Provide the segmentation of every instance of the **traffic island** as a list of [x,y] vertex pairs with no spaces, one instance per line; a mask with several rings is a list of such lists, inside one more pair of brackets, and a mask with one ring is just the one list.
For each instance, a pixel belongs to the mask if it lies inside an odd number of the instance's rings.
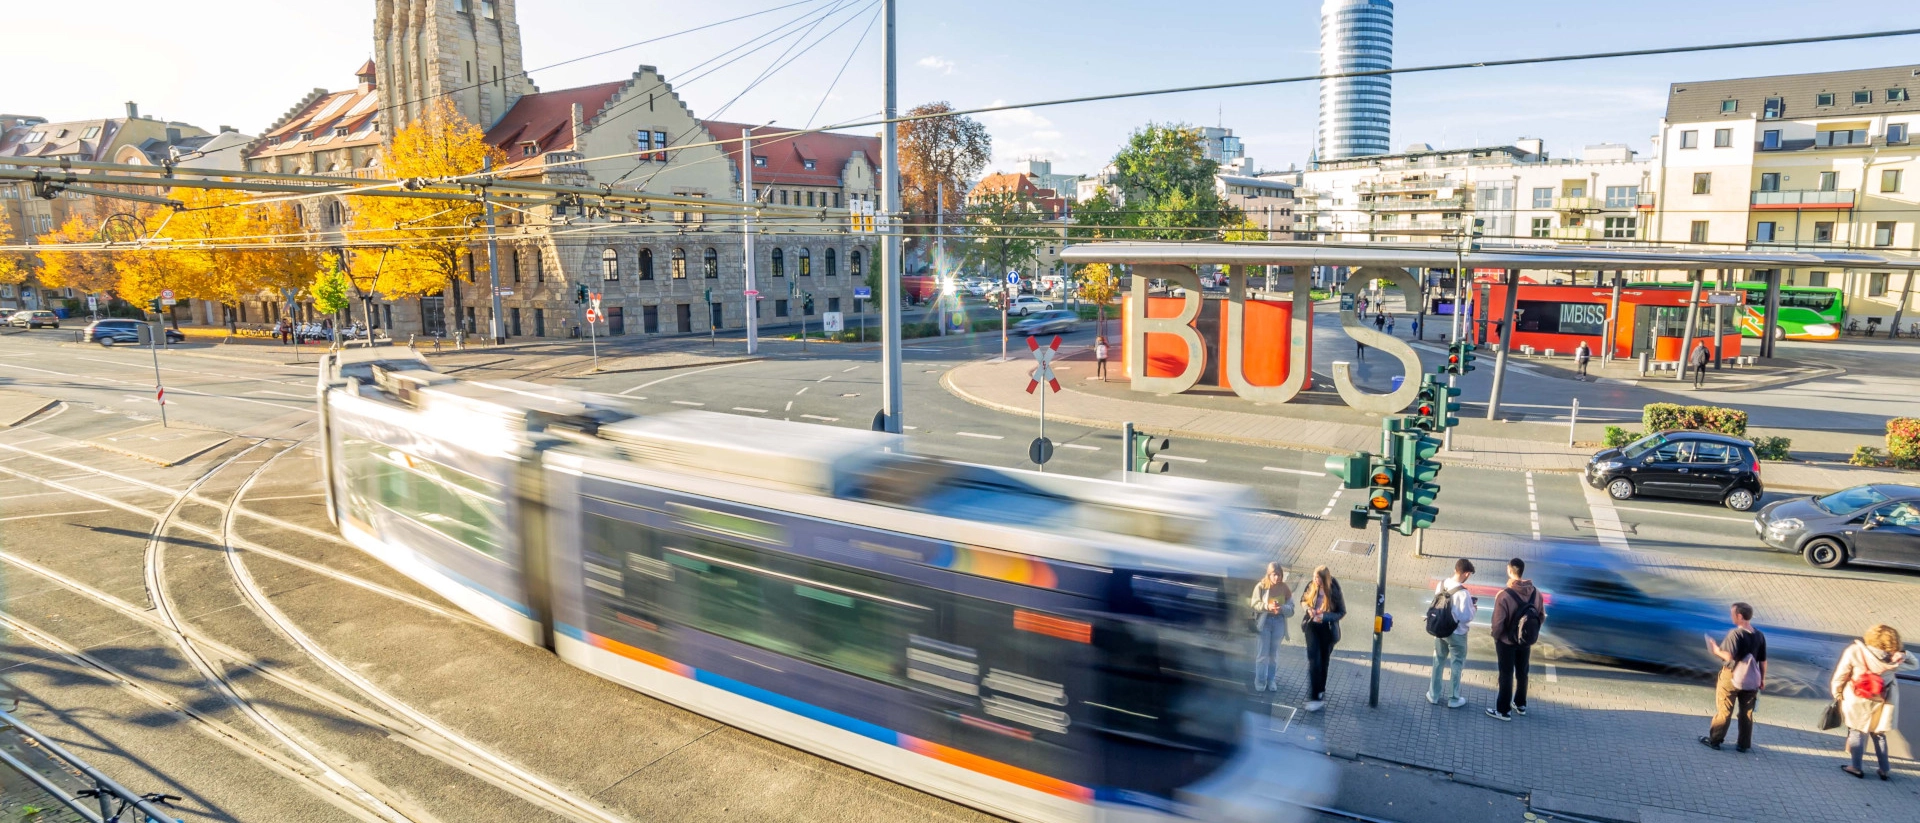
[[100,449],[155,463],[164,467],[179,465],[220,446],[233,438],[228,433],[178,425],[150,424],[88,440],[88,444]]
[[54,405],[57,400],[39,395],[22,392],[0,390],[0,427],[9,428],[17,426]]
[[[1530,369],[1544,376],[1576,381],[1638,386],[1654,389],[1692,389],[1692,374],[1678,376],[1674,362],[1651,363],[1650,370],[1642,375],[1638,360],[1617,359],[1605,364],[1597,357],[1591,358],[1585,375],[1581,374],[1569,352],[1555,352],[1554,356],[1516,352],[1509,361],[1509,366]],[[1704,383],[1704,389],[1716,391],[1753,391],[1847,374],[1847,369],[1825,363],[1776,357],[1769,359],[1754,358],[1752,366],[1724,363],[1719,369],[1709,364]]]

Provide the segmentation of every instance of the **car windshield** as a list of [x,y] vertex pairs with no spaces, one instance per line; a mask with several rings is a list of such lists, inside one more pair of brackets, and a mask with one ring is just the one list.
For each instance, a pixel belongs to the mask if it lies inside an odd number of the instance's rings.
[[1814,504],[1827,513],[1838,515],[1849,515],[1888,500],[1890,498],[1869,486],[1858,486],[1813,499]]
[[1635,459],[1667,442],[1665,436],[1657,434],[1642,439],[1626,446],[1622,451],[1622,456],[1628,459]]

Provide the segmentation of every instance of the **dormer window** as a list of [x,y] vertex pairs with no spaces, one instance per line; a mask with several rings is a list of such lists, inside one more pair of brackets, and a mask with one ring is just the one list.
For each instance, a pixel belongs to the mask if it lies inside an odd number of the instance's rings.
[[816,166],[815,160],[811,159],[803,159],[803,165],[806,170],[814,170]]
[[526,141],[521,144],[523,157],[533,157],[537,155],[538,151],[538,144],[533,141]]
[[92,139],[97,137],[101,131],[100,127],[96,126],[94,127],[90,127],[82,134],[82,139]]
[[753,158],[753,166],[764,168],[767,164],[767,159],[765,156],[755,155]]
[[302,141],[312,140],[313,134],[311,131],[300,131],[297,138]]
[[278,136],[271,136],[267,138],[267,143],[270,147],[279,145],[282,139]]
[[334,135],[338,137],[346,137],[349,133],[349,128],[344,126],[339,126],[334,129]]
[[56,139],[64,139],[70,132],[66,129],[61,129],[55,135]]

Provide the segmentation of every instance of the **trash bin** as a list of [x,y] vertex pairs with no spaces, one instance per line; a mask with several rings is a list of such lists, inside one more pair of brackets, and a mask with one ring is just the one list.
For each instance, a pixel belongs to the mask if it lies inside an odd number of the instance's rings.
[[[1920,759],[1920,751],[1916,751],[1916,747],[1920,747],[1920,711],[1903,711],[1895,711],[1896,726],[1887,736],[1888,753],[1890,757],[1912,760]],[[1920,694],[1920,675],[1904,672],[1897,675],[1898,689],[1905,694]],[[1896,700],[1912,699],[1897,696]]]

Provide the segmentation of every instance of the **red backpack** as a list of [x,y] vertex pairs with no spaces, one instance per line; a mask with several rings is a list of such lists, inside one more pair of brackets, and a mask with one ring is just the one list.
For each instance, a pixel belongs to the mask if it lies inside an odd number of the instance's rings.
[[1862,699],[1876,701],[1884,699],[1884,682],[1880,675],[1869,672],[1862,672],[1853,679],[1851,686],[1852,691],[1855,696]]

